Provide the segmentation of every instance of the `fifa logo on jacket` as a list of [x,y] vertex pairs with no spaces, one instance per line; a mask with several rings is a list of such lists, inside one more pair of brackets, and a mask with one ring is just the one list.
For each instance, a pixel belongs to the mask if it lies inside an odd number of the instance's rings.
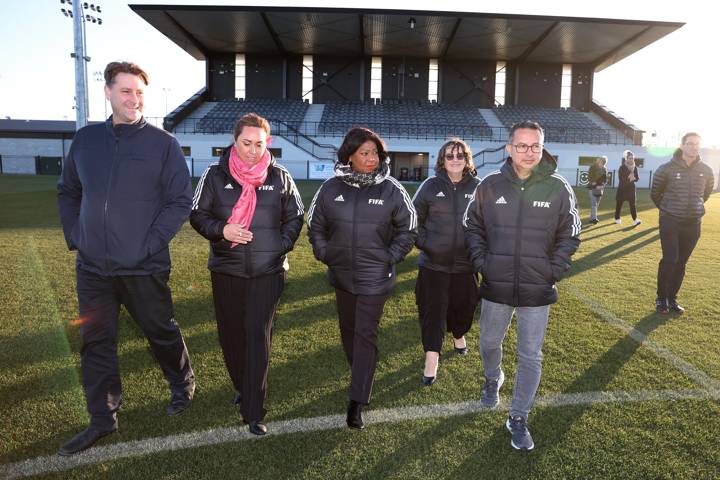
[[550,208],[550,202],[537,201],[533,201],[533,207],[546,208]]
[[274,185],[262,185],[258,187],[258,190],[267,191],[274,191]]
[[384,204],[384,200],[382,199],[368,199],[368,204],[375,205],[382,205]]

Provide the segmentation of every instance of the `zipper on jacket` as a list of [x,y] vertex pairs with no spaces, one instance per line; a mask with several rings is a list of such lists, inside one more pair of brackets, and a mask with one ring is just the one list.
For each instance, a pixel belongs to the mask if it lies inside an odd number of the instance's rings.
[[356,216],[357,206],[360,196],[360,190],[359,188],[356,196],[355,194],[355,199],[353,203],[353,211],[351,220],[353,226],[352,230],[351,257],[351,264],[353,275],[352,274],[353,280],[353,288],[355,285],[355,272],[357,271],[356,264],[356,233],[357,227]]
[[[451,244],[452,246],[452,252],[453,260],[450,266],[450,273],[455,273],[455,268],[456,262],[454,258],[454,253],[456,249],[457,236],[457,232],[458,226],[453,224],[453,239]],[[455,219],[457,218],[457,184],[452,183],[453,190],[452,194],[453,214],[452,218]]]
[[109,273],[109,263],[108,240],[107,222],[109,203],[110,187],[111,189],[113,175],[117,161],[117,157],[119,150],[119,140],[116,136],[114,139],[115,143],[114,153],[111,164],[107,183],[104,206],[103,227],[104,233],[105,267],[106,273]]
[[519,288],[520,280],[519,282],[520,264],[520,249],[522,234],[521,236],[522,228],[522,214],[525,197],[524,190],[525,192],[525,186],[520,185],[520,199],[518,213],[518,218],[516,224],[517,225],[515,243],[514,266],[514,280],[513,299],[514,305],[519,305]]

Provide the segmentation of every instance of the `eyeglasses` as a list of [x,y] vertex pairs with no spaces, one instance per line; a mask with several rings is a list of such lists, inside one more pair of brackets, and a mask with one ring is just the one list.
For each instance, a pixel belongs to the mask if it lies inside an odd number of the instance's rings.
[[444,156],[446,160],[451,160],[455,158],[459,160],[464,160],[466,156],[465,157],[465,153],[461,152],[457,152],[456,154],[448,153],[450,154],[445,154]]
[[529,151],[527,150],[530,150],[534,153],[541,153],[544,145],[540,144],[527,145],[525,144],[515,144],[517,145],[512,145],[518,153],[525,153]]

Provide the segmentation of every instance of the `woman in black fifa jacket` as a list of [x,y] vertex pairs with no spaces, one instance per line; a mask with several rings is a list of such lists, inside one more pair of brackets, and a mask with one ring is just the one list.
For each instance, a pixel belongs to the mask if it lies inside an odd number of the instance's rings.
[[377,134],[366,128],[353,128],[347,134],[337,153],[338,161],[335,166],[335,176],[324,182],[315,195],[308,211],[308,233],[315,257],[328,266],[329,281],[335,289],[342,345],[351,369],[351,380],[347,418],[348,427],[363,429],[362,406],[369,404],[378,354],[377,331],[385,302],[396,283],[395,265],[402,260],[412,248],[416,235],[416,213],[409,196],[402,185],[389,174],[389,164],[385,144]]
[[234,129],[234,142],[217,163],[209,166],[198,183],[193,201],[190,219],[191,225],[210,242],[209,268],[219,337],[226,365],[237,394],[234,401],[240,406],[240,413],[254,435],[264,435],[267,430],[264,420],[273,319],[285,281],[285,273],[288,268],[287,255],[298,238],[303,222],[303,205],[293,179],[285,168],[275,163],[267,147],[270,141],[270,124],[263,118],[251,112],[239,119]]
[[461,355],[467,354],[468,350],[464,335],[470,330],[478,299],[478,278],[468,258],[462,221],[462,217],[478,183],[469,146],[462,139],[452,138],[440,148],[435,168],[436,176],[427,179],[419,187],[413,199],[418,216],[418,234],[416,245],[421,251],[419,259],[419,271],[415,290],[425,357],[423,384],[429,386],[435,382],[438,363],[446,330],[453,334],[454,350]]

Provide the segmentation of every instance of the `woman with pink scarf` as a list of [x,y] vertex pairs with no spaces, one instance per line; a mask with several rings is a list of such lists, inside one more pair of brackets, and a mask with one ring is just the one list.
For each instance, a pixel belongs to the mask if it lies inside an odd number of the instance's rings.
[[239,405],[241,416],[253,434],[264,435],[267,431],[264,419],[273,317],[285,284],[285,273],[288,269],[287,253],[292,249],[302,227],[304,208],[293,179],[285,168],[275,163],[267,147],[271,142],[269,122],[253,112],[238,119],[234,129],[234,141],[217,163],[209,166],[200,179],[194,196],[190,218],[191,225],[210,242],[209,266],[219,339],[228,371],[236,392],[234,403]]

